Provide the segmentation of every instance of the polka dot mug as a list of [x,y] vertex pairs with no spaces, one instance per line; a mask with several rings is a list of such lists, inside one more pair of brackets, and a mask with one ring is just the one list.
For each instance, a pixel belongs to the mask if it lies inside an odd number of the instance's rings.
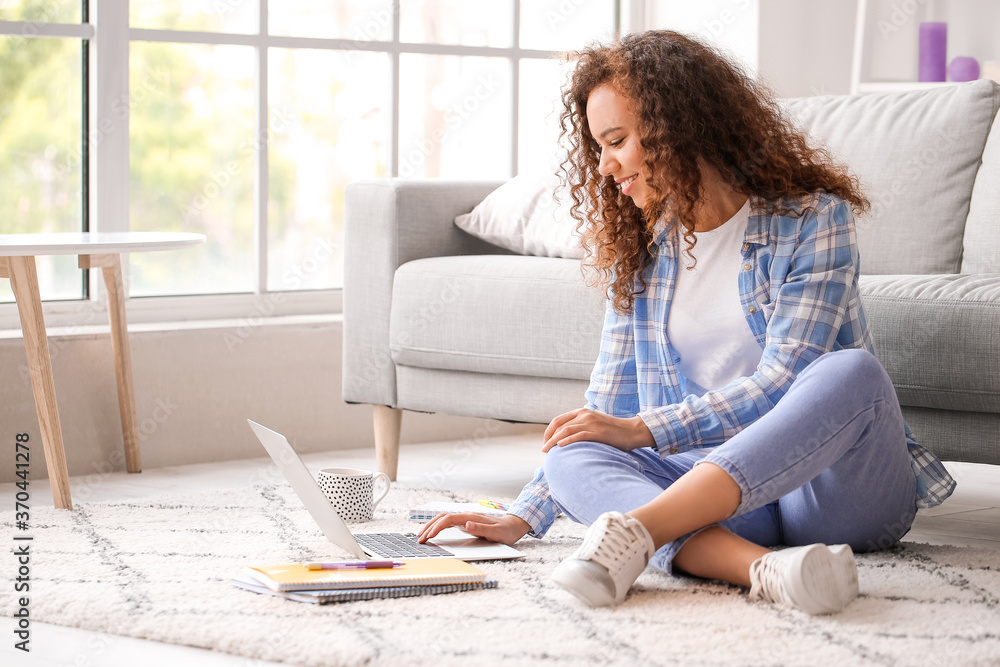
[[[318,483],[331,504],[345,522],[354,523],[372,521],[374,508],[388,493],[390,486],[390,478],[383,472],[374,473],[366,470],[347,468],[327,468],[319,470]],[[374,498],[375,480],[382,480],[384,489]]]

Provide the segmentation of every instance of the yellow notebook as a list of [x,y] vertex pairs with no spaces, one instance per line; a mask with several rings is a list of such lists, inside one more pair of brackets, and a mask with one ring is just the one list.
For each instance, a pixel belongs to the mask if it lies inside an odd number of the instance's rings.
[[321,590],[400,586],[458,584],[485,581],[485,573],[465,561],[450,558],[432,559],[404,559],[405,565],[396,568],[349,570],[310,570],[300,563],[248,567],[245,573],[274,591]]

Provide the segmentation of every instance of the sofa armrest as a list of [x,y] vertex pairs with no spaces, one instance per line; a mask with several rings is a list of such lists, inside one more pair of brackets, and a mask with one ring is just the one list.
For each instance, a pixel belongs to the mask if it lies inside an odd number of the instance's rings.
[[427,257],[478,254],[509,254],[466,233],[454,225],[454,216],[469,212],[503,181],[471,181],[382,179],[350,183],[345,190],[345,227],[344,290],[343,397],[346,402],[396,406],[395,368],[389,351],[389,326],[393,280],[396,269],[406,262]]

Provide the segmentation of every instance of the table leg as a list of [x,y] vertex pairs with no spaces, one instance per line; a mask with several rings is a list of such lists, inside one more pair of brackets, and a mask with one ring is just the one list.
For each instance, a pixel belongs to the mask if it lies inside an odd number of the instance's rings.
[[80,268],[101,268],[108,296],[108,307],[112,344],[114,353],[120,412],[127,470],[132,473],[141,472],[141,459],[137,425],[130,351],[125,309],[125,297],[121,258],[120,253],[106,255],[88,255],[80,256],[79,261]]
[[38,284],[35,260],[34,256],[6,258],[7,270],[18,309],[27,356],[48,473],[56,509],[72,509],[67,468],[61,426],[56,399],[53,376]]

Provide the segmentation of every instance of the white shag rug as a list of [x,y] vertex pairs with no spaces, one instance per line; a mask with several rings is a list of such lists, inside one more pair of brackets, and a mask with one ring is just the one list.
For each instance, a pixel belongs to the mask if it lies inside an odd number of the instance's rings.
[[[115,503],[80,503],[74,513],[38,507],[32,511],[31,618],[37,621],[165,642],[203,647],[250,658],[304,665],[597,665],[789,665],[822,664],[867,665],[998,665],[1000,654],[1000,551],[907,544],[883,553],[858,556],[861,596],[838,616],[815,617],[749,600],[743,589],[646,570],[621,607],[590,610],[547,580],[547,574],[578,545],[584,529],[562,517],[544,540],[523,539],[524,560],[480,564],[490,577],[501,581],[498,589],[404,599],[377,600],[318,606],[258,595],[232,587],[228,581],[246,565],[314,560],[345,555],[324,538],[287,485],[259,486],[241,490],[171,496]],[[371,523],[354,526],[356,531],[414,530],[403,514],[409,507],[432,500],[474,500],[473,496],[452,496],[436,490],[394,486]],[[0,592],[0,613],[10,616],[17,607],[11,554],[1,560],[5,581]],[[14,535],[13,512],[3,514],[7,535]]]

